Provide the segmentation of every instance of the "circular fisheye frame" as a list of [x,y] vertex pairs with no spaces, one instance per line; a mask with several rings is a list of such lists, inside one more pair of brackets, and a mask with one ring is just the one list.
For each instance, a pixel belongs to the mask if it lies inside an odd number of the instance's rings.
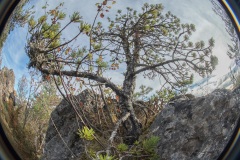
[[240,0],[204,0],[200,1],[154,0],[131,1],[127,0],[74,0],[70,1],[38,0],[1,0],[0,7],[0,141],[0,160],[12,160],[16,159],[31,160],[75,160],[79,159],[102,160],[139,160],[160,159],[173,160],[178,159],[193,160],[235,160],[239,159],[240,141],[239,137],[240,113]]

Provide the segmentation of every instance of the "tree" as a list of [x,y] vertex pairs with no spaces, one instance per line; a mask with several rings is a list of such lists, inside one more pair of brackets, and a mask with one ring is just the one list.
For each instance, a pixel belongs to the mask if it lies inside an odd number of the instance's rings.
[[29,116],[29,111],[31,108],[33,96],[34,94],[38,89],[41,84],[36,85],[34,82],[33,75],[30,71],[31,78],[30,82],[24,74],[18,82],[17,94],[18,106],[18,110],[22,110],[23,108],[23,113],[21,118],[23,119],[23,123],[22,125],[23,129],[24,129],[27,122],[28,122]]
[[213,4],[213,9],[216,14],[221,17],[221,18],[225,24],[225,28],[227,32],[231,38],[232,45],[228,44],[229,50],[227,54],[228,54],[230,58],[236,58],[234,59],[239,60],[240,46],[240,44],[238,36],[236,32],[236,30],[231,20],[226,12],[219,2],[218,2],[211,0],[212,6]]
[[15,112],[11,113],[16,115],[15,118],[16,124],[14,128],[14,134],[17,138],[16,142],[25,147],[20,147],[23,152],[25,156],[30,157],[25,153],[31,153],[32,159],[35,159],[41,155],[43,151],[42,148],[44,144],[45,133],[47,129],[51,111],[59,104],[60,100],[58,94],[57,96],[57,91],[56,87],[52,81],[36,83],[35,77],[34,73],[30,73],[31,77],[30,81],[23,75],[18,83],[17,96],[18,101],[17,102],[17,108],[16,110],[17,114]]
[[[24,27],[24,26],[27,22],[30,16],[30,15],[34,13],[32,10],[33,7],[26,8],[24,9],[29,2],[29,0],[21,0],[16,7],[12,14],[9,18],[9,20],[6,25],[3,32],[0,37],[0,56],[2,56],[1,53],[2,48],[10,32],[14,30],[17,26]],[[2,61],[2,57],[0,57],[0,61],[1,59]]]
[[19,103],[18,101],[18,103],[22,105],[26,103],[25,100],[27,99],[28,89],[28,83],[27,79],[25,75],[24,74],[18,82],[17,95]]
[[[212,50],[214,46],[214,38],[209,39],[207,46],[202,40],[195,43],[190,41],[190,36],[195,30],[194,24],[181,24],[179,18],[169,12],[165,14],[161,4],[152,5],[144,4],[141,14],[128,7],[124,14],[120,9],[117,13],[115,19],[107,18],[109,23],[107,27],[100,22],[95,22],[99,14],[101,18],[104,18],[104,13],[108,1],[104,0],[102,4],[97,4],[98,11],[92,25],[85,23],[78,12],[74,12],[67,24],[61,27],[61,22],[67,15],[58,8],[64,5],[62,3],[54,9],[50,10],[36,21],[33,16],[29,21],[29,30],[30,36],[26,48],[26,52],[30,60],[28,67],[36,69],[41,72],[44,77],[54,79],[56,83],[61,82],[62,86],[66,93],[71,93],[63,83],[69,84],[69,83],[80,79],[83,81],[88,80],[90,86],[100,86],[104,85],[112,90],[119,98],[119,104],[122,116],[114,127],[110,140],[112,141],[120,123],[128,120],[129,124],[126,128],[126,135],[125,143],[132,144],[138,139],[141,132],[141,125],[134,112],[134,93],[137,75],[142,75],[146,78],[153,79],[159,75],[163,81],[175,90],[193,82],[193,73],[195,72],[202,76],[212,72],[217,64],[217,57],[212,55]],[[122,65],[124,70],[124,79],[121,87],[119,87],[103,74],[109,70],[118,70]],[[79,29],[75,36],[71,39],[67,40],[62,37],[62,33],[71,25],[78,25]],[[81,41],[78,41],[78,37],[89,38],[89,46],[81,46]],[[73,41],[79,43],[78,46],[74,45]],[[64,97],[69,98],[68,94]]]
[[[240,63],[240,42],[238,37],[237,32],[231,20],[226,12],[219,2],[218,2],[211,0],[211,2],[213,6],[213,11],[222,19],[225,24],[225,28],[231,39],[231,44],[228,44],[229,51],[228,49],[227,54],[231,59],[235,59],[235,62],[239,67]],[[230,69],[231,71],[231,75],[233,83],[235,83],[236,88],[237,87],[239,79],[238,77],[235,77],[234,73],[235,72]]]
[[32,108],[30,108],[29,115],[29,119],[30,119],[27,125],[31,130],[35,141],[34,140],[35,149],[37,153],[39,156],[42,154],[46,130],[47,130],[49,119],[50,121],[50,114],[54,108],[55,107],[59,104],[60,100],[58,94],[57,96],[57,91],[55,86],[54,83],[45,82],[41,84],[41,90],[34,94],[34,98],[32,104]]
[[8,32],[13,31],[13,29],[17,26],[24,27],[24,26],[27,22],[30,16],[30,15],[34,13],[32,10],[34,6],[33,6],[30,8],[28,8],[24,9],[24,8],[29,2],[29,0],[22,0],[18,5],[14,11],[13,14],[10,19],[10,25],[9,23],[10,29],[10,31]]
[[142,85],[139,87],[140,91],[135,93],[134,96],[134,100],[138,100],[136,99],[142,98],[140,99],[144,101],[145,100],[146,101],[148,99],[147,94],[149,94],[153,89],[153,88],[145,86],[146,85]]

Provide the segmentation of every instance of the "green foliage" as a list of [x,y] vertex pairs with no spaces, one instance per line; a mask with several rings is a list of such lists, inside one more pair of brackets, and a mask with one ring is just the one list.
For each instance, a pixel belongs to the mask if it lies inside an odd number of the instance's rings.
[[41,16],[38,20],[38,23],[42,23],[46,21],[47,19],[47,15],[45,15]]
[[210,46],[214,46],[215,42],[216,41],[212,38],[210,39],[209,40],[209,44]]
[[215,68],[218,63],[218,58],[217,57],[212,55],[210,58],[211,58],[211,61],[210,62],[213,67],[214,70]]
[[153,90],[153,88],[145,86],[146,85],[142,85],[139,87],[140,91],[135,93],[134,95],[135,99],[143,98],[141,99],[144,100],[148,97],[145,96]]
[[176,96],[176,94],[172,89],[166,88],[161,89],[163,90],[157,91],[156,92],[153,96],[150,97],[150,102],[153,103],[157,101],[157,102],[161,102],[164,103],[160,105],[163,105],[169,101],[171,99]]
[[89,140],[89,141],[94,139],[94,135],[95,133],[93,129],[91,128],[89,128],[86,126],[85,125],[81,131],[79,128],[77,133],[80,137],[84,139]]
[[[134,92],[134,87],[130,87],[136,85],[135,77],[140,74],[143,74],[145,78],[153,79],[159,75],[161,76],[161,84],[168,85],[177,88],[185,87],[193,82],[193,75],[190,75],[192,69],[201,75],[204,75],[213,69],[211,65],[216,65],[216,59],[210,63],[210,58],[214,42],[213,38],[209,40],[209,46],[205,47],[205,43],[201,41],[193,43],[189,41],[191,33],[195,31],[195,26],[192,24],[181,24],[179,19],[170,12],[166,13],[162,12],[163,8],[162,4],[154,4],[150,5],[146,3],[142,8],[142,12],[138,13],[131,8],[127,7],[127,12],[123,13],[119,10],[114,20],[107,18],[109,23],[107,27],[102,25],[102,23],[95,20],[91,25],[83,21],[80,13],[75,12],[71,15],[68,23],[61,27],[60,24],[64,24],[61,20],[65,19],[66,15],[57,7],[38,19],[29,23],[30,32],[29,43],[26,48],[29,56],[32,67],[42,72],[46,70],[63,77],[67,82],[66,86],[71,86],[75,77],[82,79],[88,79],[90,82],[83,85],[90,85],[93,90],[95,90],[95,84],[101,83],[115,92],[110,96],[117,95],[116,99],[126,106],[115,109],[116,121],[119,120],[120,115],[124,112],[123,107],[128,108],[134,118],[134,110],[132,109],[134,98],[144,97],[153,89],[142,85],[139,92],[132,97],[130,93]],[[153,159],[156,156],[155,151],[159,138],[154,136],[144,140],[135,143],[130,147],[123,143],[118,144],[117,138],[122,136],[120,131],[111,144],[106,145],[115,151],[113,156],[119,158],[123,155],[140,157],[143,155]],[[121,63],[125,63],[125,70],[123,74],[125,77],[122,88],[118,88],[117,85],[112,83],[110,78],[103,77],[103,72],[108,68],[114,70],[118,69]],[[81,138],[89,141],[84,141],[87,148],[94,143],[93,139],[101,137],[91,128],[85,126],[76,132]],[[161,106],[176,95],[171,89],[162,89],[154,98],[155,106],[161,102]],[[79,30],[73,38],[65,39],[61,35],[68,27],[74,25],[75,22]],[[105,126],[103,127],[104,123],[108,124],[107,118],[101,121],[102,112],[98,112],[98,116],[86,117],[90,122],[96,120],[97,117],[99,121],[96,128],[103,131]],[[103,9],[109,1],[105,0],[101,3],[97,3],[98,11],[96,17],[105,18]],[[78,37],[89,38],[90,43],[88,48],[75,45]],[[103,154],[95,156],[99,159],[114,159]],[[55,69],[50,64],[58,64],[62,65],[61,70]],[[108,131],[113,131],[115,126],[114,121],[113,124],[106,127]],[[140,125],[133,121],[126,129],[134,129],[133,125]],[[109,134],[105,132],[102,137],[103,141],[109,138]],[[129,96],[128,98],[132,105],[125,102],[125,96]],[[91,154],[106,153],[94,150]],[[106,99],[108,104],[112,102],[109,95],[110,100]],[[100,66],[106,69],[99,71]],[[38,107],[34,111],[38,113]],[[79,116],[85,116],[84,112]],[[140,134],[141,134],[141,131],[135,130]],[[104,107],[109,108],[105,103]],[[43,53],[38,57],[38,53]],[[60,40],[64,41],[62,45]],[[46,61],[46,65],[42,64]],[[81,81],[80,88],[83,83]],[[102,142],[107,143],[108,141]]]
[[91,29],[91,25],[83,22],[81,22],[80,25],[80,30],[86,33],[89,33]]
[[99,156],[99,160],[114,160],[114,156],[112,156],[100,154]]
[[168,101],[175,96],[175,94],[172,90],[165,88],[159,92],[158,93],[161,98],[165,100],[163,101]]
[[34,7],[35,6],[29,7],[24,9],[24,7],[25,7],[27,3],[28,5],[29,0],[22,0],[15,9],[11,17],[10,18],[10,24],[9,24],[11,32],[16,26],[24,27],[24,26],[28,21],[29,17],[35,12],[32,10]]
[[[157,147],[158,141],[159,143],[160,138],[156,136],[152,136],[148,138],[143,140],[144,141],[137,141],[130,147],[129,147],[125,144],[124,143],[120,143],[117,147],[117,149],[120,153],[120,155],[126,155],[126,154],[133,159],[134,159],[135,156],[140,157],[140,160],[142,155],[143,155],[148,158],[145,159],[157,159],[158,156],[157,155],[155,151]],[[118,155],[114,155],[115,157]],[[131,154],[131,155],[129,154],[130,152]]]
[[[162,4],[151,4],[145,3],[142,8],[142,12],[138,12],[127,6],[127,13],[123,13],[120,9],[116,15],[115,19],[107,18],[109,24],[107,29],[103,27],[101,22],[94,21],[92,25],[82,20],[79,12],[74,12],[70,17],[70,21],[65,26],[61,27],[62,21],[67,15],[59,9],[64,4],[61,4],[54,9],[47,11],[45,15],[41,16],[38,20],[30,19],[29,24],[30,28],[36,26],[35,31],[31,32],[33,39],[39,34],[38,27],[41,28],[41,35],[34,43],[43,44],[40,49],[47,50],[49,56],[36,61],[35,54],[31,51],[37,51],[39,46],[29,45],[28,51],[31,63],[37,63],[37,65],[31,64],[31,67],[40,66],[44,58],[50,61],[54,61],[58,62],[63,58],[65,62],[61,62],[63,69],[71,66],[72,70],[84,68],[86,72],[92,72],[96,71],[101,67],[105,69],[110,69],[114,70],[120,68],[108,66],[109,63],[120,65],[120,63],[128,62],[124,52],[128,50],[129,58],[136,60],[137,64],[142,68],[141,73],[148,73],[142,70],[151,71],[145,77],[152,79],[159,75],[165,75],[163,79],[166,83],[181,85],[186,85],[191,83],[190,76],[183,76],[187,72],[193,68],[201,75],[205,75],[213,70],[210,61],[210,56],[211,50],[214,45],[214,41],[212,38],[208,41],[210,46],[206,47],[204,41],[200,41],[195,43],[189,41],[191,33],[196,30],[194,24],[181,24],[179,18],[170,12],[164,13]],[[73,39],[65,40],[61,46],[60,36],[62,32],[74,22],[79,22],[79,32]],[[82,46],[77,49],[70,47],[80,34],[89,37],[90,43],[87,53],[82,52]],[[103,18],[104,6],[111,9],[111,6],[105,6],[108,2],[104,0],[103,3],[97,3],[98,13]],[[135,48],[138,33],[141,33],[140,43],[138,43],[140,50],[133,54]],[[142,46],[150,37],[157,40],[156,42]],[[146,88],[145,91],[141,91],[134,96],[138,97],[142,96],[144,92],[150,92],[150,88]],[[169,63],[170,68],[166,69],[163,65],[168,60],[173,60],[173,64]],[[174,63],[179,58],[185,59],[185,66],[180,63]],[[61,54],[61,50],[65,50],[67,48],[71,49],[68,54]],[[123,38],[130,43],[126,45],[121,44]],[[54,54],[57,52],[58,59],[53,60]],[[97,57],[102,54],[102,59]],[[157,66],[155,68],[145,66]],[[99,78],[91,78],[94,81]],[[51,69],[48,65],[46,69]],[[207,53],[209,54],[201,54],[202,52]],[[111,58],[107,58],[110,54]],[[207,70],[202,68],[210,68]],[[194,64],[189,62],[197,63]],[[163,63],[162,65],[158,63]]]
[[29,25],[32,29],[36,24],[36,22],[32,16],[28,22]]
[[33,100],[33,104],[32,113],[31,111],[32,116],[33,116],[40,121],[44,123],[48,122],[50,114],[52,110],[52,108],[50,107],[57,105],[59,101],[59,97],[56,94],[56,88],[52,85],[54,84],[46,83],[42,88],[41,92],[35,95]]
[[[91,141],[88,141],[87,146],[87,150],[86,154],[92,159],[97,160],[111,160],[120,159],[126,156],[133,160],[138,159],[146,159],[157,160],[158,158],[158,154],[154,151],[157,149],[157,145],[160,139],[159,137],[155,136],[151,136],[148,138],[144,138],[143,140],[135,141],[134,145],[129,146],[123,143],[116,144],[115,142],[113,145],[116,146],[112,148],[113,150],[112,154],[107,154],[106,150],[100,150],[102,149],[100,145],[96,141],[92,141],[93,138],[92,135],[95,134],[94,131],[85,126],[82,130],[79,130],[77,134],[82,136],[80,136],[80,137]],[[106,142],[102,141],[100,142],[104,143]]]
[[58,16],[58,19],[62,20],[65,19],[66,15],[64,12],[60,12]]
[[[81,22],[82,17],[80,16],[79,12],[74,12],[70,18],[71,21],[74,22]],[[62,16],[63,18],[63,15]]]
[[107,68],[108,65],[107,62],[99,61],[97,58],[96,62],[98,66],[103,68]]
[[143,145],[144,152],[145,151],[149,153],[154,153],[155,150],[160,139],[160,138],[156,136],[152,136],[148,139],[144,140],[142,145]]
[[[25,24],[27,24],[31,15],[32,14],[34,13],[32,9],[33,9],[34,6],[24,9],[22,8],[30,1],[28,0],[21,0],[18,4],[9,18],[9,19],[6,24],[3,30],[3,31],[0,36],[0,52],[3,46],[10,32],[14,30],[17,27],[24,27]],[[0,53],[0,57],[1,57],[1,53]]]
[[92,149],[90,148],[88,151],[88,153],[91,157],[96,158],[96,152]]
[[121,143],[117,146],[117,149],[121,152],[123,152],[128,150],[128,146],[126,145],[127,144]]
[[[30,151],[36,155],[40,157],[42,153],[42,149],[44,140],[42,135],[45,134],[47,129],[51,111],[53,110],[53,106],[55,106],[60,102],[59,98],[56,94],[56,90],[55,86],[51,83],[43,82],[36,86],[33,79],[29,82],[24,75],[18,82],[17,96],[19,100],[17,103],[18,118],[18,122],[17,127],[18,125],[18,130],[16,130],[15,136],[19,136],[23,144],[22,144],[28,153]],[[22,146],[18,148],[23,148]],[[37,159],[36,157],[32,159]],[[31,104],[31,107],[28,105]],[[39,90],[35,89],[38,88]]]
[[55,40],[51,42],[49,46],[49,48],[55,48],[60,45],[60,41],[59,40]]

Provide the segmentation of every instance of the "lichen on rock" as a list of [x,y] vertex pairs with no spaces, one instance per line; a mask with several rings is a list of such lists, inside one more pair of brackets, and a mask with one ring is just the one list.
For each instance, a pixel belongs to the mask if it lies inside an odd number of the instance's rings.
[[187,100],[175,101],[164,108],[162,112],[157,116],[150,128],[152,134],[161,138],[157,150],[158,154],[162,160],[173,160],[177,159],[188,160],[197,160],[204,159],[209,160],[216,159],[220,155],[232,134],[240,112],[240,103],[239,94],[223,89],[218,89],[206,96]]

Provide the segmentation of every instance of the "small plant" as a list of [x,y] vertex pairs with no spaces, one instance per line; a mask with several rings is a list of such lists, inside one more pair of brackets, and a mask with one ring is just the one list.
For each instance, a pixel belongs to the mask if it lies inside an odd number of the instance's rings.
[[113,155],[116,156],[120,157],[120,159],[126,156],[129,157],[134,160],[140,158],[151,160],[158,160],[159,158],[159,157],[155,151],[155,150],[157,147],[158,141],[159,143],[160,138],[156,136],[151,136],[151,137],[142,141],[136,141],[133,143],[135,144],[130,147],[127,145],[123,143],[118,144],[117,147],[118,152],[119,150],[119,155],[115,155],[117,154]]
[[99,160],[114,160],[114,157],[113,156],[105,155],[100,154],[99,156]]
[[139,145],[141,143],[139,141],[135,141],[134,144],[135,145]]
[[150,138],[143,141],[143,148],[146,152],[150,153],[154,153],[154,149],[155,150],[160,139],[159,137],[155,136],[151,136]]
[[89,157],[92,157],[96,158],[96,152],[92,149],[91,148],[88,150],[88,154],[91,156]]
[[127,144],[121,143],[117,146],[117,149],[121,152],[123,152],[128,150],[128,146],[126,145]]
[[93,129],[91,128],[86,127],[88,126],[84,126],[82,130],[78,129],[78,130],[77,134],[82,138],[88,140],[93,140],[94,139],[94,135],[95,133]]

